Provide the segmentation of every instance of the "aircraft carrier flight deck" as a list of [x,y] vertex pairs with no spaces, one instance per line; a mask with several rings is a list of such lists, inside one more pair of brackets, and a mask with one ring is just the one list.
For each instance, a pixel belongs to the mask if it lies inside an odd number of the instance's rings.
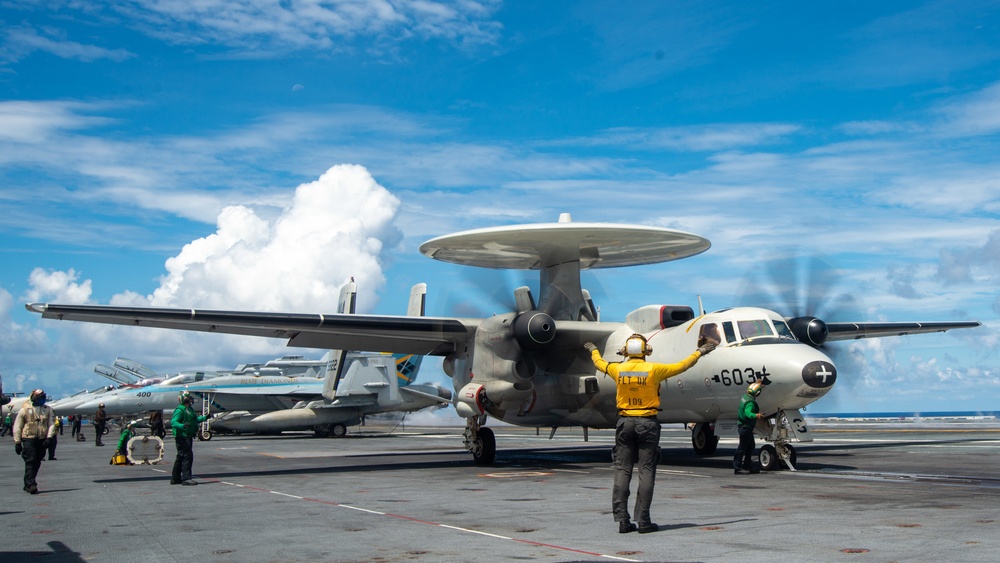
[[40,495],[22,492],[23,463],[9,436],[0,439],[0,488],[2,492],[0,562],[47,561],[245,562],[294,561],[546,561],[996,561],[1000,555],[1000,422],[991,420],[814,424],[815,442],[797,444],[797,469],[734,476],[731,461],[737,441],[724,438],[714,456],[700,457],[692,452],[689,432],[679,425],[665,425],[652,514],[661,531],[648,534],[619,534],[610,514],[612,430],[591,430],[585,442],[581,428],[560,429],[550,441],[548,431],[495,425],[498,452],[495,466],[477,467],[462,446],[462,428],[369,424],[342,438],[315,438],[305,433],[274,436],[220,436],[195,444],[194,474],[199,486],[171,486],[168,482],[175,449],[168,435],[164,460],[156,465],[109,466],[116,439],[105,439],[106,447],[70,440],[68,429],[59,442],[56,461],[44,461],[38,477]]

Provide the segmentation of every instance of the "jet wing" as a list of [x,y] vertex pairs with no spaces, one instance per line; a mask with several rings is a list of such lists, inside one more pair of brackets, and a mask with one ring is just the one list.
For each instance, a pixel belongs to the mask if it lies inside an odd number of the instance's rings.
[[365,350],[442,356],[463,348],[479,323],[477,319],[364,315],[283,313],[75,305],[30,303],[25,306],[29,311],[41,314],[43,318],[109,324],[114,324],[288,339],[288,346],[327,349]]
[[953,329],[978,327],[982,323],[973,321],[965,322],[870,322],[860,323],[830,322],[826,323],[829,333],[827,341],[837,341],[867,338],[895,336],[901,336],[911,334],[942,332]]

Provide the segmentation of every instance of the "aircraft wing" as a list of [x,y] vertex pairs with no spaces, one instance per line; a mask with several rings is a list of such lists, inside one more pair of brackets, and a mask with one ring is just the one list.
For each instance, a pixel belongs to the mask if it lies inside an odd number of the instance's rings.
[[981,322],[967,321],[965,322],[866,322],[860,323],[830,322],[826,323],[829,333],[827,341],[838,341],[856,339],[939,332],[944,332],[951,329],[972,328],[980,326]]
[[281,313],[76,305],[30,303],[25,306],[29,311],[42,314],[42,318],[108,324],[114,324],[288,339],[288,346],[327,349],[364,350],[442,356],[464,347],[465,342],[472,337],[480,320],[450,318],[330,314]]

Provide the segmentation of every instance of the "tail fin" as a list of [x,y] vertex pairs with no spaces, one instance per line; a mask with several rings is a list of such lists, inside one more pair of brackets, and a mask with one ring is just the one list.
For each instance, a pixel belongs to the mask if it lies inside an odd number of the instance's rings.
[[425,312],[427,285],[424,283],[418,283],[411,288],[407,312],[407,316],[415,316],[420,317],[425,316]]
[[[423,357],[418,355],[406,355],[396,354],[394,356],[396,363],[396,369],[399,386],[405,386],[413,383],[416,379]],[[427,284],[423,283],[418,283],[411,288],[407,312],[407,316],[425,316]]]
[[[343,350],[331,350],[323,357],[327,361],[325,378],[322,393],[323,397],[329,400],[334,400],[337,385],[343,372],[347,351]],[[357,287],[353,277],[341,288],[337,312],[339,314],[356,314],[356,301]]]
[[412,383],[416,380],[420,366],[424,357],[419,355],[398,355],[394,355],[397,377],[399,386],[406,386]]

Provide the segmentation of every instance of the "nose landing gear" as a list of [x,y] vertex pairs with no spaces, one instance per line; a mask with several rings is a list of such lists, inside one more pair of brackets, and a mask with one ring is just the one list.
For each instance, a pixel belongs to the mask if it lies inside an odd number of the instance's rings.
[[797,461],[796,449],[789,443],[793,440],[801,442],[809,442],[813,440],[801,414],[797,409],[788,411],[778,410],[773,417],[768,417],[765,424],[758,424],[757,431],[762,434],[764,440],[773,443],[762,446],[759,451],[759,461],[762,470],[771,471],[779,469],[779,463],[796,472],[795,465]]

